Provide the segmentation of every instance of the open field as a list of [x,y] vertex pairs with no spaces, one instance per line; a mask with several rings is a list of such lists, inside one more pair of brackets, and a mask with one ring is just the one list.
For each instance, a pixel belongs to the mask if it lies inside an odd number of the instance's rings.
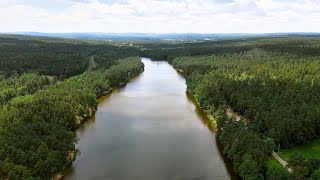
[[308,143],[301,145],[296,146],[289,149],[285,149],[278,153],[283,159],[288,160],[289,160],[292,155],[296,153],[301,155],[306,158],[309,159],[313,158],[314,159],[320,159],[320,139],[316,139],[318,140],[310,141],[312,142]]
[[273,167],[280,168],[280,169],[284,167],[276,160],[272,157],[269,157],[267,163],[267,168]]

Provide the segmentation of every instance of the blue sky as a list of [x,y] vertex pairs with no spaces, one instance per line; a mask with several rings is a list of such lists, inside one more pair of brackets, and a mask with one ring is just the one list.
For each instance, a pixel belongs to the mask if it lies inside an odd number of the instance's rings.
[[0,32],[16,32],[27,31],[50,32],[117,32],[121,33],[130,32],[163,33],[255,33],[282,32],[320,32],[320,0],[0,0]]

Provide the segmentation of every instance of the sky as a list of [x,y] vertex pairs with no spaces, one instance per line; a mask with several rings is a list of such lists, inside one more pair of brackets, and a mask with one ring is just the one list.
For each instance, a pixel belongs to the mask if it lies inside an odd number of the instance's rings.
[[149,33],[261,33],[284,32],[320,32],[320,0],[0,0],[0,32],[46,32],[50,33],[83,32],[126,33],[130,32]]

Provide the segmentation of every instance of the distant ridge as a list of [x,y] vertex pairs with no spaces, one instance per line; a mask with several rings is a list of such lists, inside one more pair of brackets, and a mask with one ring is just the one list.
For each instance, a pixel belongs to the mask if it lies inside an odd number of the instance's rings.
[[67,33],[56,33],[34,32],[18,32],[9,34],[13,34],[21,35],[40,36],[54,37],[65,38],[88,39],[111,40],[166,40],[189,39],[196,39],[196,40],[209,38],[210,39],[226,38],[245,37],[271,36],[320,36],[320,33],[314,32],[293,32],[271,33],[214,33],[206,33],[202,34],[194,33],[165,33],[161,34],[155,33],[113,33],[91,32],[83,32],[79,33],[75,32]]

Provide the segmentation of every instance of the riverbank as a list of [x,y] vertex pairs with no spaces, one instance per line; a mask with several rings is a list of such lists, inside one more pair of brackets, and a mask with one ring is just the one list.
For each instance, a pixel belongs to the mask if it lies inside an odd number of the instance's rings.
[[[77,125],[75,129],[73,129],[74,134],[77,129],[78,129],[86,122],[94,116],[98,106],[96,105],[98,104],[100,99],[111,94],[115,88],[120,88],[125,86],[130,80],[134,78],[140,74],[144,71],[144,65],[139,68],[134,70],[132,70],[128,69],[128,72],[125,72],[126,76],[125,80],[120,81],[114,86],[109,88],[101,93],[99,93],[94,106],[88,107],[87,106],[85,112],[81,115],[75,116],[75,120]],[[53,180],[58,180],[63,178],[66,170],[69,166],[70,167],[75,160],[78,154],[78,150],[77,149],[69,152],[67,158],[68,161],[62,171],[51,178]]]
[[199,178],[204,180],[219,179],[235,179],[230,162],[225,162],[217,143],[215,133],[208,128],[209,123],[205,114],[200,109],[195,108],[195,104],[186,92],[185,79],[175,71],[171,65],[163,61],[152,61],[146,58],[142,58],[146,70],[136,78],[131,79],[124,88],[115,89],[108,98],[101,99],[95,117],[75,133],[79,139],[77,147],[81,153],[67,172],[64,179],[69,180],[102,179],[121,179],[158,180],[175,178],[180,179],[190,179]]
[[[196,107],[197,110],[200,111],[201,116],[205,119],[206,119],[205,123],[209,129],[215,133],[217,133],[218,132],[217,123],[216,119],[217,121],[218,116],[210,112],[211,110],[205,110],[202,108],[201,107],[199,102],[195,95],[187,88],[187,95],[189,99],[193,102]],[[223,155],[223,147],[221,143],[219,142],[218,137],[219,136],[215,136],[216,138],[218,149],[220,153],[222,156],[223,160],[226,165],[227,169],[231,176],[231,179],[240,179],[238,175],[235,174],[233,166],[231,160],[227,158],[227,157]],[[186,79],[186,76],[184,75],[184,71],[181,69],[174,67],[172,63],[168,63],[171,64],[178,73],[179,74],[185,79]],[[219,113],[221,112],[216,112]]]
[[[102,97],[108,96],[116,89],[124,87],[129,81],[138,76],[145,70],[143,68],[142,70],[134,74],[132,74],[125,80],[127,81],[121,82],[118,85],[118,86],[113,87],[108,89],[108,90],[103,92],[97,99],[97,104],[99,103],[99,99],[104,98]],[[93,107],[91,107],[87,110],[88,114],[85,114],[81,116],[76,116],[76,121],[78,122],[77,126],[78,125],[77,129],[73,130],[75,131],[76,130],[89,119],[90,119],[94,116],[97,109],[97,106]]]
[[211,112],[210,114],[210,110],[205,110],[202,108],[201,107],[199,102],[195,96],[196,95],[193,95],[188,89],[187,92],[191,97],[192,100],[197,107],[199,109],[204,113],[210,123],[209,126],[210,129],[216,132],[218,131],[217,124],[217,120],[216,122],[217,117],[215,117]]
[[[210,129],[216,132],[218,130],[217,127],[217,120],[216,122],[217,117],[214,114],[210,113],[210,110],[204,110],[201,106],[198,100],[194,94],[187,88],[187,92],[190,97],[194,103],[197,107],[199,109],[204,112],[206,116],[210,123]],[[172,64],[171,64],[173,68],[177,71],[177,73],[184,77],[186,80],[186,77],[183,70],[176,67]]]
[[[272,139],[265,138],[265,139],[260,136],[254,131],[248,128],[249,123],[245,118],[241,117],[228,106],[229,103],[232,103],[230,99],[226,98],[226,94],[229,93],[236,92],[237,88],[231,89],[226,87],[227,80],[223,79],[220,75],[215,69],[210,72],[206,71],[206,64],[202,64],[194,60],[194,57],[190,57],[190,62],[188,57],[184,57],[180,58],[176,58],[172,63],[176,69],[183,69],[177,71],[186,75],[188,90],[193,92],[201,107],[208,110],[207,113],[211,114],[214,122],[216,122],[218,126],[218,140],[222,145],[223,149],[222,151],[225,156],[229,158],[233,165],[233,167],[239,176],[245,179],[249,178],[254,179],[262,179],[265,174],[265,169],[264,169],[266,162],[263,160],[268,158],[272,151],[274,146]],[[253,151],[254,147],[258,147],[260,148]],[[252,169],[249,173],[246,169]],[[217,66],[214,64],[208,67]]]

